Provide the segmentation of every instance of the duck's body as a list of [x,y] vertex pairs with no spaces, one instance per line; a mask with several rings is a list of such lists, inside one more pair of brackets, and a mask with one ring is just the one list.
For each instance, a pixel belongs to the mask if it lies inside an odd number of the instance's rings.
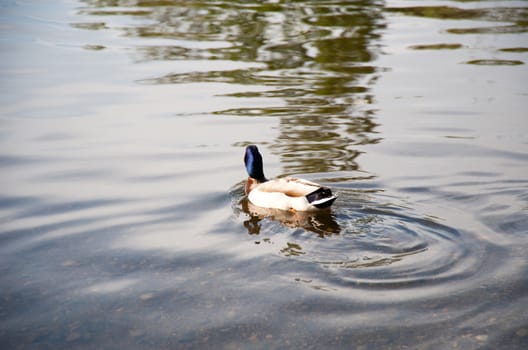
[[263,172],[263,167],[262,158],[256,146],[251,145],[246,148],[246,153],[244,158],[249,177],[245,187],[245,191],[248,196],[249,201],[255,205],[266,208],[272,208],[285,210],[306,211],[310,211],[328,208],[334,202],[336,198],[328,188],[307,180],[292,178],[279,178],[271,180],[266,179]]

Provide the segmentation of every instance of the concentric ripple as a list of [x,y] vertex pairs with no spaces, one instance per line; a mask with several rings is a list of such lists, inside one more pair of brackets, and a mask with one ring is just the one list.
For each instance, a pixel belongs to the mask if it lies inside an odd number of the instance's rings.
[[309,275],[295,279],[299,281],[312,282],[315,278],[321,283],[335,287],[348,287],[386,290],[445,284],[449,281],[464,279],[476,272],[478,261],[478,247],[465,242],[464,234],[441,220],[430,215],[417,213],[410,204],[394,196],[372,190],[343,188],[339,190],[339,198],[332,210],[313,213],[292,213],[255,207],[243,196],[241,185],[237,185],[232,191],[235,212],[243,213],[244,225],[250,235],[257,235],[257,243],[264,242],[274,247],[273,252],[305,264],[301,270]]

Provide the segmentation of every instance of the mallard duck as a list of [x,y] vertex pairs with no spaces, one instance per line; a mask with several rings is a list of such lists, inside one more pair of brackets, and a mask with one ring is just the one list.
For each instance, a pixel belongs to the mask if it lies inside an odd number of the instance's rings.
[[296,211],[312,211],[330,207],[337,197],[333,195],[330,189],[310,181],[296,178],[280,178],[269,180],[265,177],[263,170],[263,162],[262,157],[256,145],[250,145],[246,148],[244,160],[247,172],[249,176],[245,188],[245,192],[250,202],[255,205],[266,208],[271,208]]

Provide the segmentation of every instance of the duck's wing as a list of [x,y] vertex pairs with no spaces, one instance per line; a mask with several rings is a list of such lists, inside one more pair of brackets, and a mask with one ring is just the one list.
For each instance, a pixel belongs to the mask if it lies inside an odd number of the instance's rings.
[[278,179],[273,179],[259,185],[258,187],[259,191],[272,193],[275,192],[282,193],[290,197],[302,197],[307,195],[315,191],[321,187],[321,186],[315,183],[305,180],[294,178],[280,178]]

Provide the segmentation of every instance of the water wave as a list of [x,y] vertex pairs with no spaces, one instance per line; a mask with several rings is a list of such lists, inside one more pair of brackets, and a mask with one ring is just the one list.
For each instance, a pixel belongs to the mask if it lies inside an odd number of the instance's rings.
[[305,264],[303,275],[299,280],[311,282],[314,278],[334,288],[367,288],[373,290],[388,290],[397,291],[402,288],[420,287],[427,283],[429,287],[446,284],[453,280],[464,279],[476,272],[479,260],[477,247],[473,248],[467,241],[467,235],[432,215],[418,213],[410,204],[397,197],[368,189],[347,188],[351,182],[347,182],[339,189],[339,183],[334,184],[338,189],[338,200],[331,210],[312,213],[295,213],[259,208],[253,205],[243,195],[241,183],[231,190],[235,212],[243,215],[243,223],[249,235],[257,235],[257,241],[276,246],[275,253]]

